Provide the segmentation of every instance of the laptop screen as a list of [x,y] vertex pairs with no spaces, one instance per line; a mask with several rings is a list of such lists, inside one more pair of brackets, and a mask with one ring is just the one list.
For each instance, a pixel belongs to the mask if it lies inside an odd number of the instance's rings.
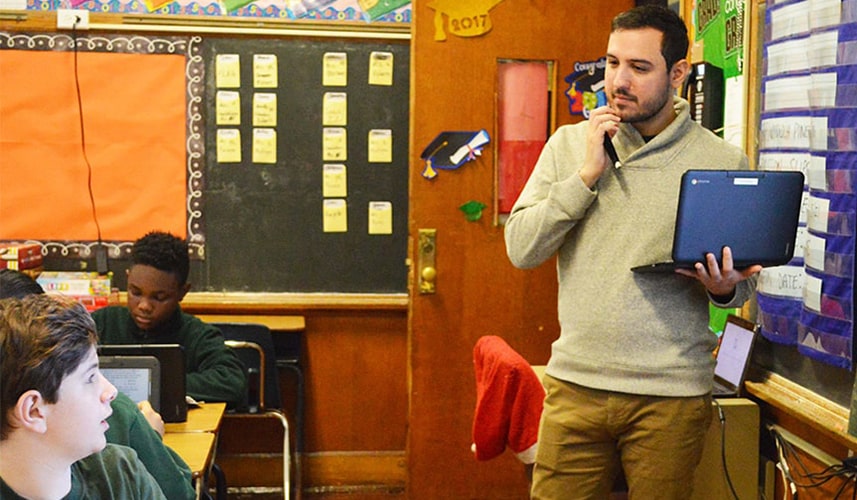
[[100,371],[119,391],[125,393],[133,402],[149,401],[155,410],[159,412],[160,404],[160,362],[153,356],[99,356]]
[[187,417],[186,384],[185,363],[183,348],[177,344],[123,344],[119,345],[101,344],[99,348],[99,356],[148,356],[156,358],[160,364],[160,405],[152,404],[166,423],[181,422],[185,421]]
[[755,335],[755,329],[752,324],[736,317],[730,316],[725,325],[719,347],[715,368],[715,378],[720,379],[735,387],[739,387],[743,380],[744,375],[750,359]]

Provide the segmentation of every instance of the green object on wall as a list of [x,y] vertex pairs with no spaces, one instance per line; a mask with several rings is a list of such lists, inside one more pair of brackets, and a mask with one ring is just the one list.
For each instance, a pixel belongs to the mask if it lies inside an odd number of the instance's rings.
[[480,220],[482,216],[483,210],[486,206],[485,204],[477,201],[469,201],[458,208],[465,214],[465,217],[468,221],[473,222]]
[[726,321],[729,314],[738,314],[739,310],[738,308],[721,308],[709,303],[709,330],[719,337],[722,333],[725,326]]
[[725,80],[743,74],[744,56],[745,0],[699,0],[696,5],[694,13],[695,40],[703,44],[703,60],[723,69]]

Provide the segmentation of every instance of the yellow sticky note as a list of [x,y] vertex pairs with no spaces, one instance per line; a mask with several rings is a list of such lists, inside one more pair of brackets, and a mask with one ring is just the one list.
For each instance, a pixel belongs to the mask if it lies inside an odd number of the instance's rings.
[[369,85],[376,85],[393,86],[393,67],[394,57],[391,52],[382,52],[374,51],[370,53],[369,70]]
[[274,93],[254,93],[253,100],[253,126],[262,127],[275,127],[277,123],[277,95]]
[[254,87],[259,88],[276,88],[278,85],[277,60],[277,56],[272,54],[254,54],[253,63],[253,73]]
[[368,162],[373,163],[392,163],[392,131],[388,129],[374,129],[369,131],[368,140]]
[[347,172],[345,164],[323,164],[323,197],[343,197],[347,196]]
[[252,159],[253,163],[259,163],[276,164],[276,131],[271,128],[253,128],[253,138]]
[[345,161],[347,158],[347,136],[345,128],[337,127],[325,127],[323,130],[323,152],[322,157],[323,161]]
[[392,234],[392,203],[385,201],[370,201],[368,213],[368,234]]
[[240,96],[238,92],[234,91],[217,91],[216,96],[216,125],[239,125],[241,116],[240,109]]
[[217,135],[216,150],[218,163],[241,163],[241,149],[240,130],[236,129],[217,129]]
[[323,55],[323,75],[322,82],[324,86],[347,86],[347,54],[343,52],[330,52]]
[[343,92],[325,92],[323,99],[323,126],[343,125],[347,125],[347,94]]
[[327,233],[332,232],[347,232],[347,207],[345,199],[325,199],[323,202],[323,232]]
[[236,88],[240,87],[240,59],[238,54],[218,54],[215,60],[215,80],[217,88]]

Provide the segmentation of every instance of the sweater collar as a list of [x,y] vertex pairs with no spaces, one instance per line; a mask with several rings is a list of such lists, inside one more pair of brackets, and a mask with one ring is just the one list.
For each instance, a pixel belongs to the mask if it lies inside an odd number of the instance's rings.
[[693,122],[690,118],[688,101],[676,96],[672,100],[677,117],[663,130],[647,143],[637,130],[631,124],[625,123],[620,124],[620,132],[622,138],[618,146],[624,146],[625,154],[619,156],[628,158],[622,163],[631,163],[640,158],[668,151],[687,134]]

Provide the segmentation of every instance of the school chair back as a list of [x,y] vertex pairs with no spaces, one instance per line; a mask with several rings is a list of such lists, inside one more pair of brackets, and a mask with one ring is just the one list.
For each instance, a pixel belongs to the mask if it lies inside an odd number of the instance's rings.
[[270,330],[265,325],[250,323],[213,323],[223,334],[226,345],[233,349],[244,364],[248,382],[248,388],[245,405],[237,409],[238,413],[278,419],[282,423],[284,434],[282,451],[283,457],[283,482],[284,498],[291,499],[291,483],[290,478],[291,458],[288,421],[282,410],[278,375],[274,345]]

